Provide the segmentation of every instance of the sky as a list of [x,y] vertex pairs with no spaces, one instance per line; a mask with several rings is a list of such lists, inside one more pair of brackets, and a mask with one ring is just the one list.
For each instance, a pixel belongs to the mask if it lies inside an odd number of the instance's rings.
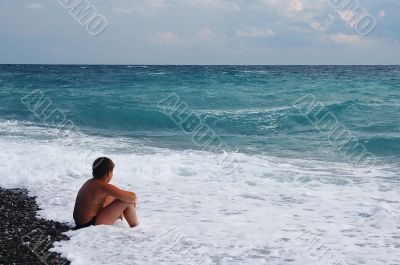
[[[15,0],[0,0],[0,64],[12,63],[47,64],[259,64],[263,65],[306,64],[400,64],[400,0],[195,0]],[[87,17],[79,17],[79,10],[84,11],[86,7],[90,10]]]

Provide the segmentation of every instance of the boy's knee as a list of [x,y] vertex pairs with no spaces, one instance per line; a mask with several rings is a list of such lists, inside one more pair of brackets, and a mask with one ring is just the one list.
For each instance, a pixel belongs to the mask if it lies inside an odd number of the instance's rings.
[[128,202],[122,202],[121,200],[121,202],[125,207],[126,208],[130,208],[128,207],[133,206],[132,203]]

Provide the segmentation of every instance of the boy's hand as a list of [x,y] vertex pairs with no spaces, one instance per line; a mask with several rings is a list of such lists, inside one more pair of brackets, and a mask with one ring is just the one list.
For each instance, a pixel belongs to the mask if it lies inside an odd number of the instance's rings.
[[137,202],[137,198],[135,193],[122,190],[115,186],[110,184],[107,184],[103,186],[104,191],[108,197],[109,196],[110,196],[115,198],[119,200],[124,202],[135,203]]

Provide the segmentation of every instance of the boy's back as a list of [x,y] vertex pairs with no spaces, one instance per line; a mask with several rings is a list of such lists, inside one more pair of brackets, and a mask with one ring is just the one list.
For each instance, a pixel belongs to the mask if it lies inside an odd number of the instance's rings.
[[106,196],[107,196],[104,191],[103,184],[95,179],[90,179],[83,185],[78,193],[75,204],[74,212],[73,216],[76,223],[81,224],[87,223],[97,216],[97,215],[102,208],[104,204]]

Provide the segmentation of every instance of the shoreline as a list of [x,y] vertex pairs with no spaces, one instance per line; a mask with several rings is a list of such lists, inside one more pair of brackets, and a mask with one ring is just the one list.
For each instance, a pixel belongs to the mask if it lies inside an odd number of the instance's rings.
[[40,265],[47,264],[61,264],[66,265],[71,263],[67,260],[61,257],[60,254],[49,251],[53,246],[55,241],[69,240],[68,236],[61,234],[72,229],[67,224],[46,220],[37,217],[37,212],[39,208],[34,197],[29,196],[27,190],[21,189],[6,189],[0,188],[0,264],[25,264]]

